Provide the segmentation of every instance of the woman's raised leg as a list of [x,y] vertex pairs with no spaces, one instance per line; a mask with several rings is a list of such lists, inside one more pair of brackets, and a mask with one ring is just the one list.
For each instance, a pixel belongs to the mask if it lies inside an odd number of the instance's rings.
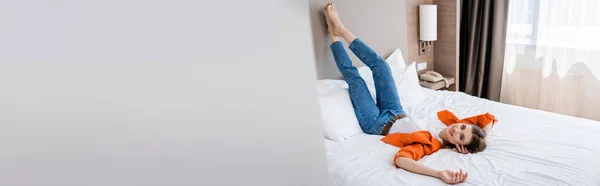
[[374,51],[348,30],[344,26],[339,17],[335,5],[331,4],[328,10],[330,20],[333,25],[332,33],[345,39],[350,45],[349,47],[358,58],[366,65],[370,68],[373,73],[373,75],[376,91],[376,99],[378,108],[382,111],[387,110],[391,111],[394,115],[405,114],[401,105],[396,86],[389,66],[387,62]]
[[330,20],[327,14],[329,7],[332,3],[328,3],[325,8],[325,13],[330,33],[332,38],[333,43],[330,45],[336,64],[344,79],[349,87],[349,94],[354,108],[355,114],[363,131],[369,134],[377,134],[376,123],[375,119],[380,115],[380,111],[375,102],[372,98],[365,82],[360,75],[356,67],[352,65],[352,63],[343,45],[339,40],[336,34],[332,32],[332,28]]

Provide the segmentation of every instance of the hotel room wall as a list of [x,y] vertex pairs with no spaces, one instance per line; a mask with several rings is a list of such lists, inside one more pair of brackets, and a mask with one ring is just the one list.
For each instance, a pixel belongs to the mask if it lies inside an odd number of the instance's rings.
[[[407,58],[411,50],[407,48],[407,32],[406,5],[405,0],[381,0],[377,1],[351,0],[332,0],[338,8],[340,16],[346,27],[358,37],[384,58],[390,55],[395,49],[401,48],[404,59],[408,59]],[[310,13],[317,73],[319,79],[340,79],[341,75],[334,62],[330,47],[331,41],[326,29],[326,25],[322,10],[324,5],[331,0],[310,0]],[[365,65],[347,48],[347,52],[355,66],[360,67]],[[349,46],[344,40],[343,42],[345,47]],[[408,64],[411,61],[406,60]]]

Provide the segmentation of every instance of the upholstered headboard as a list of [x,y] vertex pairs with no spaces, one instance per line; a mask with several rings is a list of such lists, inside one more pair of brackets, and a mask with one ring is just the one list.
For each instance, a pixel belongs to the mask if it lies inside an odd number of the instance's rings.
[[[379,0],[375,1],[355,0],[333,0],[337,7],[341,18],[347,28],[372,48],[380,55],[385,58],[391,54],[397,48],[401,48],[404,59],[407,59],[407,31],[406,4],[405,0]],[[310,9],[311,23],[315,53],[317,75],[319,79],[340,79],[341,75],[335,65],[329,46],[331,43],[327,32],[326,25],[322,10],[328,0],[310,0]],[[357,67],[364,66],[354,55],[351,51],[347,49],[349,55]],[[346,47],[347,43],[343,42]]]

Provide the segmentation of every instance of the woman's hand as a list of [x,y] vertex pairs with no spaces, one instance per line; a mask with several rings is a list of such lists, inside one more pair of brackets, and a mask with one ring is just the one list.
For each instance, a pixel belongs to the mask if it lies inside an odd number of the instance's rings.
[[454,148],[452,149],[455,151],[459,153],[467,154],[469,153],[467,149],[465,149],[467,148],[461,145],[459,145]]
[[468,173],[463,173],[462,169],[458,172],[454,172],[449,170],[441,171],[438,173],[439,175],[438,177],[448,184],[454,184],[463,182],[467,179],[468,175]]

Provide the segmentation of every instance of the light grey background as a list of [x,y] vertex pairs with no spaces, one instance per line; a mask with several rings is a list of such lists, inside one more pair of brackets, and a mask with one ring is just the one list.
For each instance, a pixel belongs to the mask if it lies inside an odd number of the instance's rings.
[[88,186],[177,185],[328,185],[323,145],[323,138],[314,83],[316,76],[307,0],[245,1],[113,0],[0,0],[0,185]]
[[[347,28],[368,45],[380,55],[385,58],[394,52],[396,48],[401,48],[404,59],[407,59],[407,31],[406,4],[405,0],[381,0],[375,1],[353,0],[333,0],[338,8],[341,19]],[[325,4],[331,0],[310,0],[310,13],[317,70],[318,79],[337,79],[342,77],[335,64],[330,48],[331,40],[326,28],[326,23],[322,12]],[[348,48],[347,52],[356,67],[365,66]],[[348,45],[346,42],[342,41],[347,48]]]

